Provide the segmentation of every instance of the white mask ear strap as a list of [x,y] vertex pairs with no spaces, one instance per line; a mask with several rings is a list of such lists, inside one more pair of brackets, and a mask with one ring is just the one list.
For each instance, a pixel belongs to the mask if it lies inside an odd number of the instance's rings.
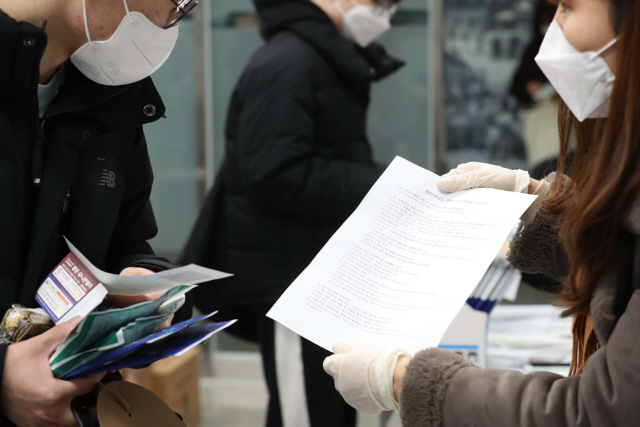
[[[88,27],[88,23],[86,5],[86,0],[82,0],[83,9],[83,13],[85,28],[86,36],[89,43],[90,44],[92,43]],[[126,0],[123,0],[124,5],[126,13],[126,15],[130,21],[131,22],[132,21]]]
[[90,44],[91,44],[91,40],[89,31],[88,26],[87,13],[86,9],[86,5],[85,0],[82,0],[83,9],[83,13],[85,28],[86,36],[89,43]]
[[605,52],[606,51],[616,43],[618,42],[619,38],[620,37],[617,37],[614,39],[597,52],[597,54],[598,56]]
[[333,3],[334,7],[338,10],[341,15],[344,16],[346,13],[345,9],[343,7],[338,0],[334,0]]
[[130,23],[132,22],[132,18],[130,17],[130,13],[128,7],[127,1],[125,0],[123,0],[126,13],[127,18],[129,19]]

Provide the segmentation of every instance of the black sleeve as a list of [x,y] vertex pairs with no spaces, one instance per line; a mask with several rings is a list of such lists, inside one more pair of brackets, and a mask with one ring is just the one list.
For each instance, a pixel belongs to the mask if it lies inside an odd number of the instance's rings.
[[125,180],[125,193],[120,207],[117,224],[112,235],[107,257],[107,269],[114,274],[119,274],[121,270],[130,266],[134,261],[156,256],[147,241],[156,236],[157,232],[157,225],[150,201],[150,197],[153,181],[153,175],[144,134],[140,128],[137,133],[128,162]]
[[[153,182],[153,175],[144,134],[140,127],[135,141],[127,169],[125,197],[120,209],[118,221],[112,237],[107,260],[108,270],[114,274],[118,274],[126,267],[142,267],[157,272],[178,267],[165,258],[156,257],[148,241],[157,235],[157,226],[150,200],[151,189]],[[191,318],[193,302],[192,294],[188,292],[184,306],[174,315],[174,323]]]
[[316,91],[302,69],[297,73],[263,76],[260,82],[244,88],[240,96],[242,106],[237,118],[236,152],[231,154],[241,163],[237,170],[243,185],[247,188],[254,202],[266,208],[291,214],[343,219],[352,213],[384,170],[383,166],[318,156],[314,145],[316,130],[315,116],[317,107]]

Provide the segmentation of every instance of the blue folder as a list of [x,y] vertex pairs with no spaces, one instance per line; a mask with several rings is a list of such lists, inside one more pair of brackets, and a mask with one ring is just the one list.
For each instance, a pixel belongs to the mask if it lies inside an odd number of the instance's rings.
[[236,320],[192,326],[193,324],[210,316],[210,314],[178,323],[111,352],[86,364],[65,376],[63,379],[69,379],[136,366],[146,365],[177,354],[187,350],[192,347],[201,343],[217,332],[233,324]]

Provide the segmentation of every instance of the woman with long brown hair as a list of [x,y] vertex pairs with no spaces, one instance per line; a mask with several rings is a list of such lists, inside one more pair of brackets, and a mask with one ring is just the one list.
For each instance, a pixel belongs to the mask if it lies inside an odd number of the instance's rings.
[[[399,408],[404,426],[630,426],[640,425],[640,0],[566,0],[561,2],[536,60],[562,98],[559,114],[561,153],[558,171],[540,182],[530,179],[527,173],[479,163],[463,164],[442,177],[438,184],[440,190],[452,192],[481,187],[526,192],[540,196],[523,217],[509,255],[510,262],[521,271],[547,274],[566,284],[558,298],[567,308],[564,314],[573,317],[574,351],[569,377],[540,372],[526,375],[515,371],[479,369],[452,353],[438,348],[424,350],[411,359],[402,356],[402,351],[364,346],[336,345],[335,354],[325,361],[325,370],[334,376],[335,382],[347,402],[365,411]],[[578,142],[572,167],[566,168],[565,160],[572,133]]]

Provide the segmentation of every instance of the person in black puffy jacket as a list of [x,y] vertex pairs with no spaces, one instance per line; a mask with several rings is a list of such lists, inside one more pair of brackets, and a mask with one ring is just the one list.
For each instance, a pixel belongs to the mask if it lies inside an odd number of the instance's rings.
[[[123,0],[92,1],[34,0],[27,2],[0,0],[0,234],[0,317],[14,303],[37,308],[36,291],[46,276],[69,252],[62,236],[67,237],[96,266],[111,273],[132,275],[149,274],[175,266],[156,256],[147,241],[156,235],[157,227],[149,198],[153,177],[142,125],[161,119],[166,109],[147,72],[127,60],[109,66],[114,75],[85,74],[99,63],[85,63],[80,70],[70,57],[88,44],[87,32],[94,41],[108,40],[122,22],[128,22]],[[0,344],[0,426],[77,426],[69,404],[73,398],[91,391],[100,379],[101,375],[69,381],[54,380],[49,364],[49,357],[73,326],[74,321],[59,324],[44,334],[10,346]],[[164,0],[127,0],[130,13],[145,11],[146,27],[156,35],[178,15],[175,4]],[[190,318],[192,305],[188,301],[174,317],[174,322]],[[153,295],[120,298],[119,302],[126,305]],[[87,9],[88,31],[83,16],[83,4]],[[127,36],[140,38],[140,33],[132,31]],[[169,52],[173,45],[165,45],[163,49]]]
[[[200,235],[225,246],[216,250],[223,259],[213,265],[236,275],[222,283],[199,291],[195,299],[208,310],[231,305],[243,313],[237,328],[251,329],[260,343],[270,396],[267,425],[271,427],[288,426],[338,427],[355,425],[355,413],[341,398],[321,367],[326,351],[303,339],[265,317],[266,312],[308,264],[333,234],[355,209],[384,170],[384,166],[374,162],[366,130],[366,117],[371,84],[399,69],[404,63],[389,56],[380,45],[370,42],[371,33],[364,34],[357,26],[344,26],[345,17],[357,6],[362,14],[372,12],[389,20],[392,3],[384,1],[277,0],[254,0],[260,19],[260,31],[266,42],[251,58],[233,92],[226,125],[226,156],[217,187],[219,208],[216,221],[222,221],[221,235]],[[203,229],[195,227],[194,236]]]

